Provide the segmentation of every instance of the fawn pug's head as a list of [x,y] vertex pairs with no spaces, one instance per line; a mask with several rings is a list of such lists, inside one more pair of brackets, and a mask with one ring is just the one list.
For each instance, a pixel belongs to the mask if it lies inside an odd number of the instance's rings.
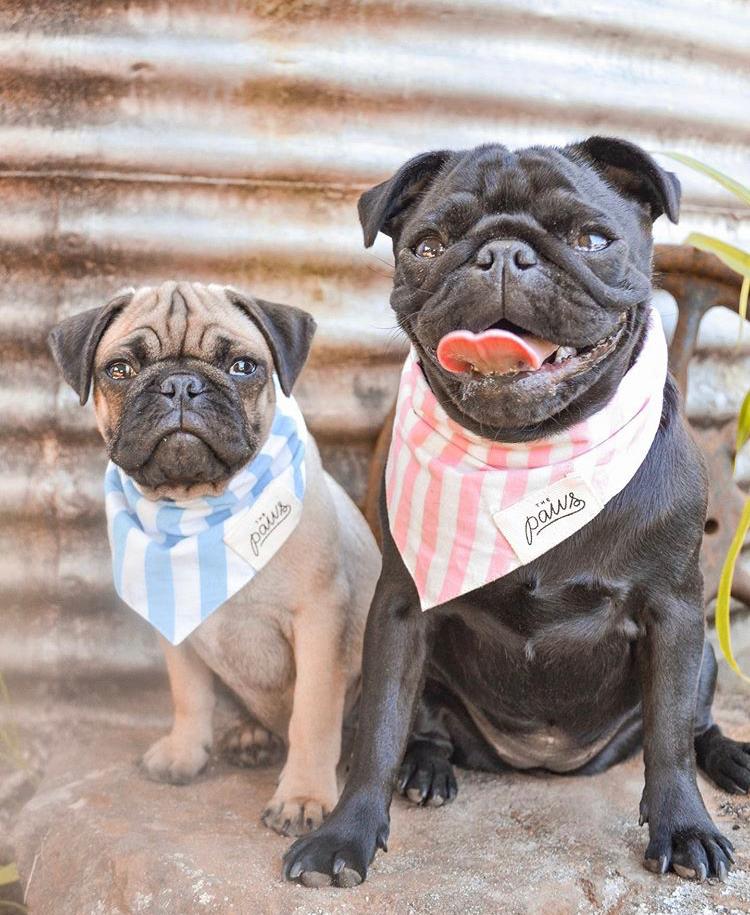
[[256,455],[269,433],[275,409],[274,369],[284,392],[288,395],[307,357],[315,326],[312,316],[298,309],[253,298],[226,287],[169,281],[158,287],[145,287],[119,294],[105,305],[68,318],[51,330],[49,346],[63,375],[85,404],[92,386],[97,423],[113,462],[122,468],[152,498],[185,499],[222,492],[230,478]]

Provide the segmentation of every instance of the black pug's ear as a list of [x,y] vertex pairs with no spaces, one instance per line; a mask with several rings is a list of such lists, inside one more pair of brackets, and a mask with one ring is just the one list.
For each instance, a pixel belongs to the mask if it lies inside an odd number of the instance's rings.
[[365,248],[372,246],[379,231],[393,238],[398,230],[398,220],[435,178],[444,164],[453,154],[448,150],[423,153],[409,160],[389,179],[375,186],[361,195],[358,202],[358,212],[363,231]]
[[289,397],[299,374],[307,359],[317,323],[310,314],[296,307],[273,303],[245,295],[230,287],[226,287],[225,291],[229,300],[243,311],[259,328],[271,352],[276,370],[283,392]]
[[90,390],[94,359],[97,347],[105,331],[115,317],[132,300],[135,289],[128,289],[118,294],[106,304],[69,317],[53,327],[48,336],[47,343],[56,364],[66,381],[78,395],[81,406],[86,403]]
[[675,174],[660,167],[652,157],[637,145],[618,138],[595,136],[566,149],[582,153],[597,166],[605,178],[626,195],[635,198],[649,207],[652,221],[664,213],[673,223],[677,223],[679,216],[681,189],[679,180]]

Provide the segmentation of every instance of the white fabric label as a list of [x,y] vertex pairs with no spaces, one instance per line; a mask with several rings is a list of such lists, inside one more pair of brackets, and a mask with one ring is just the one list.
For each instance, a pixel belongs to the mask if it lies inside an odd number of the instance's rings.
[[560,543],[592,520],[604,506],[587,481],[580,474],[571,474],[553,484],[539,489],[532,495],[503,510],[492,512],[493,520],[522,563],[526,564]]
[[288,487],[283,485],[270,485],[250,508],[227,521],[225,526],[224,543],[258,572],[277,551],[296,528],[302,508],[302,503]]

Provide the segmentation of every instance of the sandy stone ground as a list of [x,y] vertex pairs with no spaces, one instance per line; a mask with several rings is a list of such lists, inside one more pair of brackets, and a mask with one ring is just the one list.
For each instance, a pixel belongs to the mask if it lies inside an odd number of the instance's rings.
[[[736,846],[737,865],[725,884],[685,882],[673,875],[655,877],[641,866],[648,833],[636,825],[644,769],[640,757],[596,777],[542,777],[517,774],[499,776],[459,771],[459,795],[455,803],[442,809],[415,809],[399,798],[394,801],[389,852],[377,856],[366,883],[354,889],[308,889],[280,880],[280,860],[289,841],[270,832],[258,820],[279,770],[238,770],[217,759],[192,785],[177,787],[151,783],[137,770],[137,759],[168,722],[168,698],[164,684],[147,692],[122,691],[89,703],[81,699],[16,703],[16,716],[33,765],[30,774],[6,773],[0,777],[0,800],[33,915],[213,915],[260,915],[267,912],[288,915],[484,915],[488,913],[637,913],[641,915],[750,912],[750,798],[728,796],[701,780],[706,806]],[[722,671],[717,717],[732,735],[750,740],[750,695],[736,678]]]

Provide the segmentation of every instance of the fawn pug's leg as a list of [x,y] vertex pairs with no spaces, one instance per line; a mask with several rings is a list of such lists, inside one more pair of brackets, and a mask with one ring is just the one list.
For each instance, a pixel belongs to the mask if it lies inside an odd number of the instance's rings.
[[203,769],[208,761],[213,739],[213,714],[215,702],[213,673],[186,641],[175,647],[160,636],[160,640],[166,661],[174,707],[174,719],[171,731],[151,746],[142,759],[142,766],[151,779],[178,784],[187,783]]
[[302,835],[319,826],[336,803],[338,793],[336,770],[341,750],[342,725],[347,685],[347,672],[341,656],[341,620],[346,618],[346,610],[331,607],[329,595],[312,601],[294,614],[293,637],[296,674],[292,711],[288,732],[288,756],[280,777],[278,787],[262,816],[263,823],[284,835]]

